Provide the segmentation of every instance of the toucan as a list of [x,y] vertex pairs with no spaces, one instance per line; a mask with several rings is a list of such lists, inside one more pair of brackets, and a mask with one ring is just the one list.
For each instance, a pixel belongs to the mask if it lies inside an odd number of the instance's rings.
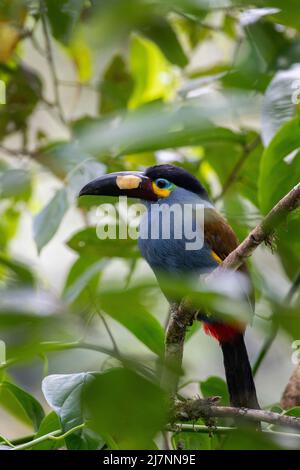
[[[144,171],[128,171],[116,172],[98,177],[87,184],[81,190],[79,196],[89,195],[108,196],[125,196],[142,200],[146,207],[146,211],[141,220],[139,230],[143,232],[147,223],[147,228],[157,222],[153,220],[153,207],[165,205],[172,206],[197,205],[203,207],[204,215],[203,241],[201,247],[196,250],[187,249],[187,241],[184,236],[178,237],[171,231],[168,237],[163,237],[159,230],[155,237],[140,237],[138,242],[141,253],[152,269],[159,282],[162,273],[174,275],[178,277],[188,275],[202,275],[215,269],[238,245],[238,240],[233,230],[221,214],[217,212],[205,189],[198,179],[183,168],[167,164],[151,166]],[[217,340],[222,350],[227,384],[231,405],[235,407],[259,408],[254,381],[244,339],[246,323],[237,322],[228,324],[222,319],[209,315],[199,314],[198,320],[203,321],[205,332]],[[242,275],[250,279],[247,267],[244,263],[238,270]],[[253,288],[249,295],[253,297]]]

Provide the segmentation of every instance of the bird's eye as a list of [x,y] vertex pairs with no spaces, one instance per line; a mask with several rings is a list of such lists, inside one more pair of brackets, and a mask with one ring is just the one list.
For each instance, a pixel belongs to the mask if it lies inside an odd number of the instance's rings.
[[170,189],[172,187],[172,183],[168,181],[169,180],[162,178],[160,178],[156,180],[155,181],[156,186],[160,189]]

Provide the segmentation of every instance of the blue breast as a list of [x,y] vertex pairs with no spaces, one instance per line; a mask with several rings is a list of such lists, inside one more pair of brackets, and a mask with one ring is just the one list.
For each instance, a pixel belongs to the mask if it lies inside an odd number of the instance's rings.
[[[160,273],[185,274],[199,274],[208,272],[218,265],[212,257],[210,248],[204,243],[201,249],[194,250],[186,249],[191,240],[187,239],[182,228],[182,237],[177,240],[174,225],[176,222],[175,217],[171,218],[170,229],[170,236],[167,240],[163,238],[162,233],[161,219],[163,215],[158,220],[157,213],[150,210],[153,203],[148,203],[146,212],[141,219],[140,228],[139,247],[142,255],[152,268],[156,275]],[[174,203],[181,206],[188,204],[191,206],[204,205],[207,207],[213,207],[208,201],[203,200],[197,195],[181,188],[176,188],[168,198],[160,199],[157,204],[166,204],[173,207]],[[195,211],[182,211],[183,216],[178,225],[186,223],[196,230]],[[150,228],[157,225],[159,223],[159,228],[155,232],[157,239],[151,238]],[[198,228],[200,234],[201,227]],[[147,235],[149,237],[143,239]]]

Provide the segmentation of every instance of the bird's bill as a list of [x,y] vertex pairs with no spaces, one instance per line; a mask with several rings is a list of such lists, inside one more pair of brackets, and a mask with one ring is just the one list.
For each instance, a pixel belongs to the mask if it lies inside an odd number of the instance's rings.
[[81,189],[79,196],[89,195],[106,196],[125,196],[147,200],[156,201],[158,196],[154,193],[151,180],[141,172],[122,172],[117,172],[101,176],[91,181]]

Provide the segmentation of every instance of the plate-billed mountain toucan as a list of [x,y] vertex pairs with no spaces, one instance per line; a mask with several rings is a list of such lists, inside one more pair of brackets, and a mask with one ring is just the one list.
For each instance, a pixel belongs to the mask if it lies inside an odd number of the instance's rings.
[[[201,204],[204,208],[204,221],[203,246],[197,250],[188,250],[184,237],[178,238],[171,233],[169,238],[165,239],[161,236],[155,239],[144,237],[139,237],[139,247],[142,255],[149,264],[159,280],[159,274],[163,273],[179,275],[208,273],[216,267],[238,244],[237,238],[232,229],[216,210],[210,201],[207,192],[197,179],[184,169],[170,165],[157,165],[147,169],[143,172],[116,172],[96,178],[81,189],[80,195],[125,196],[141,199],[145,203],[147,210],[140,223],[140,234],[145,223],[149,224],[153,223],[151,204],[183,205]],[[219,319],[202,315],[200,319],[204,322],[204,330],[218,341],[223,353],[226,378],[232,406],[254,408],[259,408],[252,373],[244,340],[244,334],[245,326],[240,324],[226,324]],[[246,265],[242,265],[239,271],[249,277]]]

